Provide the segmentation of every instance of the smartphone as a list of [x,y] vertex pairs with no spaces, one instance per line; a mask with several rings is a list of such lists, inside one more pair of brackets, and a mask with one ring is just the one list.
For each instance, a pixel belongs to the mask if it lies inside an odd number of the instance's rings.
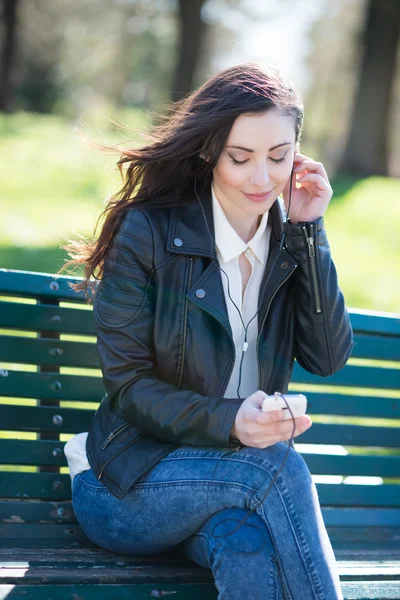
[[305,415],[307,406],[307,398],[302,394],[284,394],[287,403],[285,401],[278,393],[266,396],[262,405],[262,411],[267,412],[284,409],[285,413],[284,419],[290,419],[293,417],[287,407],[289,405],[294,418],[300,417]]

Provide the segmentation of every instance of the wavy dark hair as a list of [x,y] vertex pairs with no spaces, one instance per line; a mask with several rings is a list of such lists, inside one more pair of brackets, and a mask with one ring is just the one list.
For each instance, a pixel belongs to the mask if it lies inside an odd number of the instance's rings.
[[[295,141],[298,149],[303,122],[303,105],[294,89],[285,79],[277,68],[256,63],[245,63],[225,69],[211,77],[199,88],[180,101],[167,105],[163,115],[157,115],[161,122],[155,122],[151,131],[147,136],[148,144],[134,149],[110,148],[121,154],[117,164],[123,180],[123,187],[110,198],[96,225],[93,242],[82,239],[68,241],[63,247],[70,256],[60,271],[84,265],[84,280],[73,286],[76,290],[84,290],[88,296],[89,290],[93,290],[92,281],[102,278],[104,261],[123,217],[128,208],[151,204],[152,207],[168,207],[193,201],[193,185],[195,176],[199,189],[206,189],[211,182],[212,174],[222,152],[235,118],[244,113],[261,113],[273,108],[293,117],[295,132]],[[200,159],[200,154],[208,156],[208,161]],[[95,236],[102,221],[99,236]]]

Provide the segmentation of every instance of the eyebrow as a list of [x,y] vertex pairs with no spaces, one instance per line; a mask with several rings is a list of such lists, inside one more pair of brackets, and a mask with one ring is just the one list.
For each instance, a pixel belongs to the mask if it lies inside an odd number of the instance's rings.
[[[234,148],[239,149],[244,151],[253,153],[255,151],[254,150],[244,147],[236,145],[232,145],[230,146],[225,146],[228,148]],[[271,147],[269,150],[269,152],[270,152],[282,146],[290,145],[292,143],[290,142],[286,142]]]

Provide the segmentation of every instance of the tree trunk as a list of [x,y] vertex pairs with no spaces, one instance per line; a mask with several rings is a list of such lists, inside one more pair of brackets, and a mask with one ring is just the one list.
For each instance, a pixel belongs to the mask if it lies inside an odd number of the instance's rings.
[[176,68],[171,95],[171,100],[175,101],[180,99],[193,90],[194,78],[200,55],[202,43],[207,25],[200,19],[201,9],[206,0],[179,0],[179,34],[178,57],[176,63]]
[[339,173],[358,176],[379,175],[388,175],[388,140],[391,98],[396,66],[396,54],[400,31],[400,5],[398,0],[369,0],[367,4],[367,12],[363,43],[364,51],[350,125],[350,130],[345,151],[338,169]]
[[17,11],[18,0],[2,0],[2,11],[3,43],[1,48],[0,67],[0,111],[8,113],[11,109],[11,85],[12,69],[14,62],[16,47]]

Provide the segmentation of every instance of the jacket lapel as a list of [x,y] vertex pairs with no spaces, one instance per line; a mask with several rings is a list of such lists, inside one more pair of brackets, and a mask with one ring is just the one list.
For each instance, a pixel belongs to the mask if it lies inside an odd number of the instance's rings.
[[[196,197],[187,204],[171,209],[169,226],[167,238],[167,250],[172,253],[193,256],[197,255],[209,258],[210,262],[199,278],[193,282],[191,287],[187,294],[189,300],[218,320],[232,339],[232,334],[221,277],[223,276],[218,267],[218,261],[215,245],[215,235],[212,206],[211,189],[199,193],[200,203]],[[260,287],[258,303],[259,310],[258,321],[260,328],[271,299],[280,285],[295,269],[297,265],[285,248],[281,249],[280,244],[283,228],[283,211],[277,199],[270,209],[268,222],[272,229],[271,234],[269,255],[263,278]],[[208,225],[207,229],[205,218]]]

